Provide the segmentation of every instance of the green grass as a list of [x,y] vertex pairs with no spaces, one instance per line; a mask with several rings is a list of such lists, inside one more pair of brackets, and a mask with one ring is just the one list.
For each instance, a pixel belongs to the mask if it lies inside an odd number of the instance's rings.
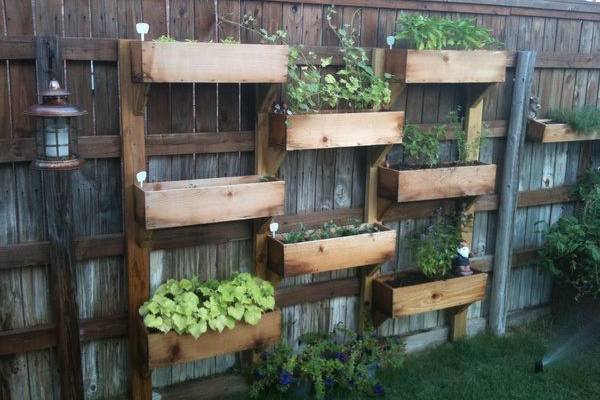
[[569,354],[554,364],[549,365],[543,374],[533,374],[534,362],[541,359],[548,349],[552,348],[553,338],[548,337],[546,329],[539,328],[514,333],[504,338],[495,338],[487,335],[483,335],[460,343],[444,345],[425,354],[410,356],[401,370],[396,372],[385,371],[380,377],[388,388],[387,398],[398,399],[533,399],[600,399],[600,346],[597,344],[575,354]]
[[557,122],[569,124],[575,131],[585,134],[591,134],[600,132],[600,111],[598,108],[590,106],[586,106],[570,110],[561,110],[557,109],[548,111],[548,112],[546,117]]
[[[385,399],[436,400],[450,399],[455,400],[482,399],[487,400],[510,399],[542,399],[547,400],[600,399],[600,341],[568,354],[561,360],[546,367],[544,374],[535,374],[533,370],[535,361],[541,359],[545,353],[561,340],[557,333],[546,323],[513,332],[503,338],[497,338],[487,335],[483,335],[457,343],[449,343],[423,353],[408,356],[402,368],[395,371],[381,371],[379,376],[386,389]],[[262,396],[260,400],[295,399],[288,394],[274,394]],[[331,398],[348,400],[359,398],[346,394],[331,397]]]

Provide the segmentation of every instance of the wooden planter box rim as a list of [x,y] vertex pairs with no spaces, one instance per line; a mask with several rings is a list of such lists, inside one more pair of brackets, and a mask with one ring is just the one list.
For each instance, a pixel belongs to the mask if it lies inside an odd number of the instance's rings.
[[[277,309],[262,314],[260,322],[256,325],[250,325],[240,321],[236,321],[236,326],[231,330],[226,328],[221,332],[210,330],[196,338],[188,334],[180,335],[173,331],[166,333],[150,330],[144,325],[142,317],[139,321],[139,328],[143,338],[140,342],[140,352],[147,371],[171,365],[199,360],[219,355],[247,350],[278,342],[281,335],[281,310]],[[156,348],[152,348],[150,341],[155,343]]]

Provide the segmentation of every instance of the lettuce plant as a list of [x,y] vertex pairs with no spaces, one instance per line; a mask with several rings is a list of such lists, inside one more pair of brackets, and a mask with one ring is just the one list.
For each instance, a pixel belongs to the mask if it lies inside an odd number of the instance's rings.
[[172,331],[182,334],[189,334],[196,338],[210,329],[221,332],[226,328],[233,329],[237,321],[242,321],[255,326],[260,320],[264,312],[273,310],[275,306],[274,289],[270,283],[247,273],[240,273],[227,280],[210,280],[202,283],[196,276],[189,279],[176,280],[171,279],[159,286],[152,298],[140,307],[139,312],[143,319],[146,327],[166,333]]

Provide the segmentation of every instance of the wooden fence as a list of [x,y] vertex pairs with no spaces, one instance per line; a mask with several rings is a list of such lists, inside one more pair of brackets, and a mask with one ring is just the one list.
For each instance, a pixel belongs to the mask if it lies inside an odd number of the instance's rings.
[[[61,397],[53,347],[56,342],[48,288],[48,247],[41,175],[28,166],[33,155],[32,122],[22,112],[37,99],[34,35],[59,35],[65,70],[59,71],[73,95],[71,99],[91,112],[79,122],[82,155],[88,159],[83,169],[73,176],[76,240],[74,247],[78,261],[76,283],[81,331],[85,398],[102,399],[122,396],[129,390],[126,333],[126,274],[124,266],[116,38],[135,38],[134,24],[142,20],[150,24],[150,39],[166,33],[178,39],[218,40],[229,35],[253,43],[257,37],[229,26],[216,24],[216,15],[238,20],[243,14],[253,14],[266,29],[286,28],[292,42],[315,46],[337,46],[324,18],[328,2],[201,0],[57,0],[35,1],[5,0],[1,5],[0,29],[5,37],[0,41],[0,242],[0,399],[52,399]],[[529,49],[539,51],[534,87],[544,109],[598,103],[600,74],[600,13],[596,5],[582,2],[536,1],[373,1],[337,0],[336,23],[348,23],[357,11],[362,47],[385,47],[385,37],[393,31],[395,18],[402,12],[471,16],[492,29],[508,50]],[[254,89],[248,84],[155,84],[151,91],[146,114],[150,180],[172,180],[248,174],[253,171]],[[301,222],[318,223],[331,219],[343,220],[363,215],[366,156],[364,149],[349,148],[289,153],[280,172],[286,183],[286,215],[278,220],[288,229]],[[542,239],[536,222],[551,222],[572,208],[568,187],[583,167],[600,164],[600,147],[593,143],[525,144],[521,171],[519,207],[514,236],[516,265],[530,261]],[[168,278],[198,274],[203,278],[228,276],[231,272],[252,269],[252,226],[244,221],[158,232],[151,240],[151,276],[153,288]],[[284,337],[292,343],[302,332],[330,328],[340,320],[355,328],[359,283],[355,270],[286,279],[278,290],[277,301],[283,307]],[[410,85],[396,105],[413,124],[441,123],[461,102],[461,92],[454,87],[438,85]],[[398,232],[398,255],[383,267],[385,272],[410,267],[411,256],[404,239],[428,223],[432,211],[448,204],[442,201],[392,207],[383,219]],[[508,58],[508,82],[486,99],[484,115],[491,138],[482,149],[480,160],[502,164],[505,128],[510,106],[513,59]],[[548,275],[531,265],[512,270],[510,308],[514,313],[548,304],[552,285]],[[478,265],[490,268],[494,249],[497,197],[492,195],[477,200],[473,250]],[[235,354],[158,370],[153,373],[153,385],[160,387],[225,371],[235,363]],[[441,332],[447,324],[444,311],[387,321],[380,329],[382,334],[406,335],[420,331]],[[470,317],[475,331],[488,314],[485,302],[470,307]],[[448,141],[443,148],[444,158],[452,158],[456,149]],[[402,157],[400,148],[392,156]]]

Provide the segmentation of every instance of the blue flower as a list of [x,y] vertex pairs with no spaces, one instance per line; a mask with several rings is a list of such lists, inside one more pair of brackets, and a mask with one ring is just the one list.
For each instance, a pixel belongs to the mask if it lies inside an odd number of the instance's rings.
[[373,386],[373,393],[378,396],[380,396],[384,395],[385,391],[383,386],[382,385],[378,383]]
[[279,384],[284,385],[290,385],[292,382],[293,378],[292,374],[288,371],[286,370],[282,370],[279,375]]
[[346,353],[338,352],[337,354],[336,352],[336,357],[340,362],[344,363],[348,362],[349,358],[347,354]]
[[258,369],[257,369],[255,370],[254,371],[254,378],[257,382],[258,381],[262,380],[265,376],[262,370]]
[[334,383],[334,379],[331,377],[326,377],[324,381],[324,382],[326,388],[330,388],[333,387]]

